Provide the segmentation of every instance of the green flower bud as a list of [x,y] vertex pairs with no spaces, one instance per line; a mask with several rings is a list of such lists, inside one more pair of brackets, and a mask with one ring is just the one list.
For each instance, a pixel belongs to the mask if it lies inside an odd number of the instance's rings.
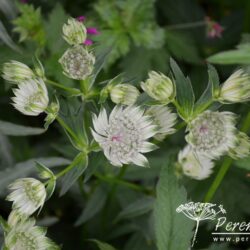
[[117,104],[132,105],[135,103],[140,93],[137,88],[129,84],[118,84],[111,88],[110,92],[110,96],[112,101]]
[[16,61],[11,61],[7,63],[4,63],[3,68],[3,73],[2,77],[6,80],[13,83],[19,83],[25,80],[27,80],[32,78],[35,76],[32,70],[26,65],[20,62]]
[[246,102],[250,100],[250,74],[242,69],[239,69],[230,76],[223,84],[220,91],[218,98],[219,101],[223,103],[229,103]]
[[63,73],[70,78],[78,80],[83,80],[90,76],[94,68],[95,58],[92,53],[88,52],[84,47],[80,45],[77,45],[73,47],[68,49],[63,55],[58,62],[62,65],[63,69]]
[[141,86],[144,91],[151,97],[163,103],[168,103],[172,101],[174,99],[175,95],[175,87],[173,83],[170,78],[161,73],[158,73],[154,71],[150,71],[152,72],[149,72],[149,77],[146,81],[141,83]]
[[235,145],[236,146],[231,149],[230,148],[229,155],[234,159],[240,159],[246,157],[250,155],[250,139],[245,133],[241,132],[239,132],[237,136],[237,140]]
[[68,21],[68,23],[63,25],[63,38],[71,45],[77,45],[81,44],[85,41],[87,36],[87,32],[85,27],[83,23],[73,18],[69,18]]

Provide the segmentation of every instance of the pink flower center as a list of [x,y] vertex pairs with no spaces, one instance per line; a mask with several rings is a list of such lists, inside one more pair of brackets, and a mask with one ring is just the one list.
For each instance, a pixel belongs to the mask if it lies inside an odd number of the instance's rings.
[[202,125],[199,130],[201,134],[202,133],[204,134],[208,132],[208,128],[204,125]]
[[122,137],[119,135],[114,135],[116,136],[112,136],[111,140],[112,142],[117,141],[115,142],[120,142]]

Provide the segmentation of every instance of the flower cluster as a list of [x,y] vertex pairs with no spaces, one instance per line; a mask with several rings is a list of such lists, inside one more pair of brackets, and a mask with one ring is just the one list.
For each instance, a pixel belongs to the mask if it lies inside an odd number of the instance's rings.
[[224,30],[224,29],[218,22],[211,20],[211,18],[210,17],[206,17],[205,19],[206,25],[206,29],[208,39],[209,38],[220,38]]
[[63,36],[65,40],[71,47],[66,50],[66,51],[60,59],[59,62],[62,66],[63,72],[67,77],[78,80],[84,80],[89,77],[92,73],[94,66],[95,62],[95,58],[92,52],[88,51],[84,45],[87,35],[87,31],[82,21],[72,18],[70,18],[67,24],[64,24],[63,29]]

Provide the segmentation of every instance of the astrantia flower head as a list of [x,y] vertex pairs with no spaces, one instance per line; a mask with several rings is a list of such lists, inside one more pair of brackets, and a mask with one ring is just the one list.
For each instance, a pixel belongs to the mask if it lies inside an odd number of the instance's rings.
[[188,176],[194,179],[201,180],[205,179],[211,175],[214,164],[211,159],[201,154],[195,153],[192,149],[188,144],[183,150],[179,152],[178,157],[178,162],[184,175]]
[[4,249],[15,250],[59,250],[60,248],[46,236],[46,231],[43,227],[35,226],[35,220],[33,219],[29,219],[27,220],[21,221],[18,223],[13,227],[11,227],[10,231],[5,235]]
[[208,157],[215,158],[219,157],[229,151],[230,148],[234,147],[236,140],[236,130],[235,126],[236,120],[236,115],[230,112],[218,112],[206,111],[201,114],[197,116],[194,120],[192,120],[188,126],[189,133],[186,137],[187,142],[191,145],[194,151],[204,154]]
[[221,37],[224,30],[224,29],[218,22],[211,20],[211,18],[210,17],[206,17],[205,20],[206,21],[207,35],[208,38],[219,38]]
[[105,109],[101,110],[99,116],[94,115],[93,120],[94,129],[92,133],[95,139],[103,149],[105,155],[112,165],[121,167],[124,164],[128,164],[133,163],[139,166],[147,166],[148,162],[146,157],[142,153],[150,152],[157,147],[153,144],[146,141],[150,138],[155,135],[157,126],[153,125],[150,117],[144,115],[144,111],[139,107],[130,106],[125,108],[117,105],[112,111],[108,119]]
[[46,190],[44,184],[40,182],[40,181],[33,178],[21,178],[12,183],[9,187],[9,188],[14,191],[7,196],[7,200],[12,201],[13,201],[13,209],[15,209],[19,212],[25,215],[29,215],[33,214],[36,210],[42,207],[45,201],[46,195]]
[[168,135],[175,133],[176,129],[173,128],[177,121],[177,116],[176,114],[171,112],[171,109],[166,106],[160,105],[158,106],[153,106],[149,108],[146,112],[146,114],[151,116],[153,120],[154,124],[158,126],[157,134],[153,137],[160,141],[162,140]]
[[63,73],[70,78],[78,80],[83,80],[87,78],[92,72],[94,67],[95,59],[95,58],[92,53],[87,51],[82,45],[77,45],[67,50],[60,59],[59,61],[62,66],[64,71]]
[[239,69],[230,76],[223,84],[220,91],[219,95],[218,100],[223,103],[230,103],[245,102],[250,101],[250,74],[244,70],[243,69]]
[[4,63],[3,68],[3,73],[2,77],[6,80],[13,83],[19,83],[26,80],[33,78],[35,76],[32,70],[26,65],[20,62],[16,61],[11,61],[7,63]]
[[135,103],[140,93],[137,88],[132,85],[128,84],[118,84],[111,88],[110,92],[110,96],[112,101],[117,104],[132,105]]
[[69,18],[68,21],[68,23],[63,25],[63,38],[71,45],[77,45],[81,44],[85,41],[87,36],[87,32],[85,27],[83,23],[74,18]]
[[42,79],[32,79],[24,81],[18,85],[18,88],[12,90],[15,95],[16,96],[12,98],[13,102],[13,106],[19,111],[25,115],[36,116],[45,111],[48,105],[49,101],[47,89],[45,84]]
[[229,150],[229,155],[234,159],[239,159],[244,158],[250,155],[250,139],[245,133],[241,132],[240,131],[237,135],[237,140],[235,146]]
[[168,103],[172,101],[175,96],[175,87],[173,83],[170,78],[161,73],[158,73],[154,71],[150,71],[152,72],[149,72],[149,77],[146,81],[141,83],[141,86],[144,91],[151,97],[159,101],[164,103]]

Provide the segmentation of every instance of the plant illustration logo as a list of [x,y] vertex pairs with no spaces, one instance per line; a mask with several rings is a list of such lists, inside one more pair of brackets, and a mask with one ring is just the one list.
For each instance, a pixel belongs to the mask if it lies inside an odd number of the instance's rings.
[[196,221],[196,226],[191,246],[193,247],[196,239],[200,222],[206,220],[212,220],[216,219],[217,215],[220,214],[225,214],[226,212],[222,205],[217,205],[212,203],[190,202],[185,204],[181,204],[176,210],[176,212],[181,213],[182,213],[187,217],[191,219]]

